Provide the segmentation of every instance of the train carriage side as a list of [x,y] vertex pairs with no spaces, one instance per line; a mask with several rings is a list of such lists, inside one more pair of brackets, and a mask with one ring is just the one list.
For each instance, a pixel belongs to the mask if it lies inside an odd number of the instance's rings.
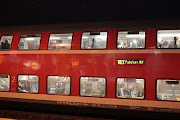
[[[179,36],[180,30],[169,30],[147,29],[145,30],[118,30],[96,31],[83,31],[52,33],[53,32],[33,33],[18,33],[5,35],[1,33],[1,43],[5,43],[6,40],[11,43],[11,49],[7,50],[1,48],[0,55],[0,61],[1,67],[0,71],[1,85],[1,89],[0,99],[10,101],[21,101],[31,103],[43,103],[63,105],[81,106],[120,109],[131,109],[147,111],[174,112],[179,113],[180,107],[180,93],[179,95],[180,86],[179,82],[180,76],[178,68],[180,59],[179,51]],[[3,85],[9,85],[9,89],[5,90]]]

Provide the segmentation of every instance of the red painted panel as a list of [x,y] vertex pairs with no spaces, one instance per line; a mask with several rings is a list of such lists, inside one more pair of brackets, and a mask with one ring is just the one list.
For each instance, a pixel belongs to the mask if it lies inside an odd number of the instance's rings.
[[118,30],[109,30],[108,33],[107,45],[107,49],[111,50],[112,49],[116,49],[117,45],[116,47],[117,38],[117,34]]
[[11,46],[11,50],[18,50],[18,47],[21,34],[19,33],[16,34],[15,35],[14,33],[12,42]]
[[40,33],[42,34],[40,46],[40,50],[47,50],[48,48],[49,36],[51,35],[48,33]]
[[[32,50],[32,54],[0,54],[0,62],[1,66],[0,73],[3,74],[11,74],[11,92],[16,92],[17,88],[17,75],[20,74],[35,75],[39,75],[39,94],[46,94],[47,80],[48,75],[71,76],[71,96],[79,96],[79,80],[81,76],[85,76],[104,77],[107,79],[106,98],[115,98],[116,80],[117,77],[132,78],[145,78],[145,100],[155,100],[156,79],[163,78],[180,79],[179,69],[178,66],[180,66],[180,57],[179,53],[135,53],[137,51],[141,51],[146,50],[144,49],[133,49],[137,50],[133,53],[81,53],[69,53],[76,50],[84,52],[85,50],[80,50],[81,36],[82,31],[75,31],[73,37],[72,46],[72,50],[66,51],[70,54],[54,54],[52,52],[57,50],[51,50],[52,54],[35,54],[36,50]],[[146,35],[146,49],[155,49],[156,49],[156,29],[148,29]],[[138,59],[142,59],[146,61],[144,65],[122,65],[116,66],[115,61],[117,59],[131,60]],[[116,44],[117,30],[109,30],[108,37],[108,45],[107,49],[112,50],[116,50]],[[41,45],[40,50],[47,50],[48,45],[49,33],[42,33]],[[17,33],[19,34],[14,34],[14,37],[12,45],[12,51],[18,50],[18,45],[19,39],[21,34]]]
[[81,36],[82,32],[73,32],[73,36],[72,45],[72,50],[80,50],[81,46]]
[[149,49],[156,49],[156,43],[157,45],[156,40],[156,33],[157,29],[147,29],[146,32],[146,48]]

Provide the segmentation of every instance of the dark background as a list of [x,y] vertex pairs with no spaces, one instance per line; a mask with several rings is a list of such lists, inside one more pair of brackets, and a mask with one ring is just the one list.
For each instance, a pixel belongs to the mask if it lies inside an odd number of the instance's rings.
[[122,21],[131,20],[129,21],[140,20],[173,19],[180,18],[180,5],[178,1],[166,0],[50,0],[46,1],[42,0],[25,0],[21,1],[17,0],[4,0],[0,2],[0,26],[19,26],[28,25],[51,24],[75,23],[103,22],[102,21],[108,22],[109,21]]

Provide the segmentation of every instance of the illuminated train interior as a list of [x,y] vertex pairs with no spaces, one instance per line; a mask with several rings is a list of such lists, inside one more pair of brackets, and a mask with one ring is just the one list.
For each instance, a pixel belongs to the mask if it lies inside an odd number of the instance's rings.
[[[72,96],[79,96],[82,98],[96,98],[100,99],[107,98],[112,98],[117,100],[138,101],[142,102],[147,100],[152,101],[172,103],[173,100],[176,105],[179,105],[178,101],[180,101],[180,77],[179,70],[176,66],[180,65],[179,61],[180,59],[179,55],[180,41],[180,30],[168,30],[148,29],[146,30],[138,30],[128,31],[110,30],[99,32],[94,31],[88,32],[84,32],[80,31],[63,33],[52,33],[22,34],[18,33],[12,34],[1,34],[0,49],[0,59],[1,68],[6,68],[0,70],[0,91],[6,93],[26,94],[27,93],[35,95],[43,94],[48,96],[55,95],[63,97]],[[5,95],[0,97],[6,97]]]

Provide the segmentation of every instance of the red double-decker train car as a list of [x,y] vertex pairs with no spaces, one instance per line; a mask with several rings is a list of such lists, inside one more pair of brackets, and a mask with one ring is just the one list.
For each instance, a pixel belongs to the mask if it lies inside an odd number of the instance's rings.
[[10,103],[12,102],[19,103],[23,103],[24,107],[28,104],[43,104],[44,110],[45,105],[78,107],[87,108],[95,108],[117,110],[130,110],[173,113],[180,113],[180,73],[179,69],[180,63],[180,30],[175,27],[165,29],[165,27],[157,28],[144,27],[144,28],[123,27],[102,29],[99,27],[84,28],[78,29],[66,28],[63,26],[48,26],[44,26],[37,29],[40,26],[34,26],[32,27],[15,27],[1,28],[0,55],[0,100],[5,102],[12,106],[18,106]]

